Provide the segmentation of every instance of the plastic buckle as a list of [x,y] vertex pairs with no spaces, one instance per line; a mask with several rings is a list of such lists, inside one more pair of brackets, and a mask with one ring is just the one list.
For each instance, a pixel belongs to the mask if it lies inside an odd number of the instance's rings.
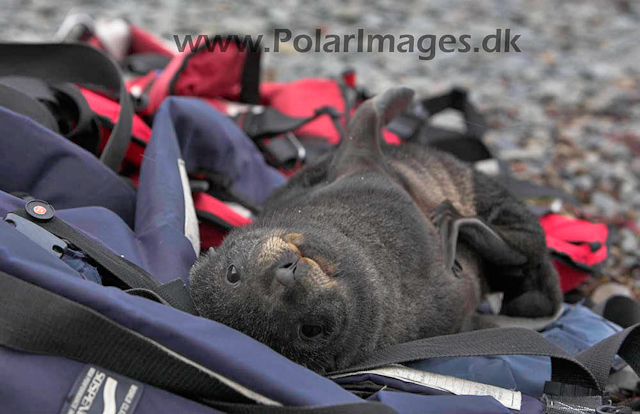
[[608,405],[603,405],[596,408],[596,413],[599,414],[631,414],[633,413],[633,409],[631,407],[627,406],[615,406],[610,404]]
[[12,225],[21,233],[55,256],[59,258],[62,256],[68,247],[68,244],[64,241],[36,224],[24,218],[12,213],[8,213],[4,220]]
[[[143,110],[148,106],[149,102],[148,95],[145,94],[145,89],[138,85],[134,85],[130,90],[129,95],[132,101],[134,108],[134,112],[139,112]],[[149,83],[153,84],[153,80]]]
[[264,139],[258,142],[259,147],[263,152],[268,162],[277,167],[283,167],[287,169],[297,168],[306,160],[306,150],[294,134],[289,131],[272,138]]
[[302,144],[292,132],[286,132],[285,137],[291,145],[295,148],[296,154],[296,160],[294,166],[294,168],[301,166],[304,162],[306,158],[306,150]]
[[573,384],[563,383],[552,381],[546,381],[544,387],[544,394],[552,396],[582,397],[593,396],[603,396],[603,392],[599,390],[591,388],[584,387],[577,385]]

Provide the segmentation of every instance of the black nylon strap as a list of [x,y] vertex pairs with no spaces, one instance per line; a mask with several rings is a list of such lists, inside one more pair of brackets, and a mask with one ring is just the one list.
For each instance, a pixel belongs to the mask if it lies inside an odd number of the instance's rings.
[[241,82],[241,89],[239,98],[239,102],[256,105],[260,103],[259,82],[260,84],[260,68],[261,52],[247,49],[245,63],[243,70]]
[[0,43],[0,76],[16,75],[37,77],[53,83],[62,82],[77,82],[101,86],[110,90],[119,91],[120,111],[118,120],[100,157],[101,161],[111,169],[117,172],[123,159],[131,138],[132,114],[132,105],[125,87],[119,67],[111,58],[96,49],[86,45],[66,43],[21,44],[17,43]]
[[448,108],[456,109],[462,113],[464,117],[466,128],[466,136],[480,140],[482,136],[488,129],[486,121],[482,115],[468,99],[466,90],[461,88],[454,88],[445,94],[427,98],[420,101],[423,107],[428,113],[430,117]]
[[616,334],[605,339],[593,346],[576,355],[576,359],[580,362],[592,372],[601,389],[603,389],[607,383],[608,379],[615,355],[619,355],[636,373],[640,373],[640,324],[636,324]]
[[76,246],[103,267],[122,284],[121,288],[141,288],[154,292],[172,306],[188,313],[198,314],[185,288],[179,289],[174,285],[168,287],[164,285],[159,285],[155,279],[146,271],[128,260],[113,253],[99,243],[93,241],[71,226],[54,216],[48,221],[36,220],[21,208],[13,213],[30,221],[60,238],[68,241]]
[[[317,108],[312,116],[304,118],[291,117],[278,111],[273,108],[261,107],[259,112],[251,110],[238,116],[236,121],[246,134],[254,140],[264,154],[269,163],[278,167],[293,168],[299,163],[305,161],[306,151],[295,136],[290,133],[325,114],[330,117],[341,138],[345,135],[340,123],[340,114],[331,106]],[[294,144],[291,139],[295,140]]]
[[57,93],[59,102],[58,109],[61,113],[60,115],[64,118],[71,120],[73,115],[77,113],[76,123],[72,130],[65,136],[70,140],[93,154],[99,156],[100,135],[94,118],[94,114],[86,100],[79,89],[74,85],[70,83],[50,85],[51,89]]
[[123,64],[126,69],[131,72],[138,75],[145,75],[152,71],[159,70],[163,70],[172,59],[164,54],[151,52],[145,52],[143,53],[137,53],[126,57]]
[[197,315],[199,314],[193,302],[186,286],[183,280],[179,278],[158,286],[158,290],[162,297],[171,299],[170,305],[193,315]]
[[423,107],[428,111],[430,115],[434,115],[446,109],[451,108],[461,110],[463,109],[462,100],[461,98],[466,98],[465,94],[461,94],[459,89],[453,89],[446,93],[426,98],[420,101]]
[[[260,112],[249,111],[241,115],[240,122],[242,129],[253,139],[261,139],[268,138],[293,131],[323,115],[330,116],[333,120],[337,119],[340,115],[333,107],[327,106],[317,108],[312,116],[303,118],[289,116],[273,108],[267,107],[262,107]],[[336,127],[341,134],[341,129],[338,122]]]
[[32,353],[61,356],[77,361],[94,364],[148,384],[194,399],[203,398],[217,399],[226,398],[237,393],[196,363],[189,361],[155,342],[107,318],[94,310],[0,271],[0,344],[9,348]]
[[[425,112],[417,115],[410,112],[401,114],[389,124],[388,128],[405,140],[419,142],[452,154],[464,161],[473,162],[494,158],[488,147],[484,144],[482,137],[488,129],[488,124],[482,115],[467,97],[467,91],[461,88],[455,88],[444,94],[425,98],[419,102]],[[523,198],[535,198],[540,197],[559,198],[574,205],[579,204],[576,198],[562,190],[517,179],[511,175],[507,166],[502,162],[500,166],[501,173],[496,179],[518,197]],[[464,115],[466,129],[465,133],[454,131],[432,126],[427,122],[428,118],[448,108],[456,109]]]
[[577,206],[581,204],[576,197],[562,190],[548,186],[537,184],[533,182],[518,179],[512,176],[507,166],[505,165],[501,165],[501,174],[494,178],[515,195],[520,198],[558,198],[571,204]]
[[[199,314],[192,300],[187,287],[181,279],[176,279],[172,281],[158,286],[156,292],[145,288],[135,288],[125,289],[125,292],[135,296],[143,297],[174,308],[179,309],[190,314],[198,316]],[[171,297],[173,305],[166,300],[165,297]]]
[[5,76],[0,78],[0,83],[13,88],[22,92],[36,100],[50,104],[57,104],[57,99],[47,82],[41,79],[32,77],[22,76]]
[[94,364],[142,382],[204,403],[211,406],[223,408],[229,413],[267,413],[358,414],[363,413],[386,414],[395,413],[390,407],[374,403],[364,403],[322,407],[284,407],[226,403],[218,400],[239,399],[263,399],[267,397],[248,393],[238,389],[237,385],[222,382],[216,374],[176,353],[154,341],[111,320],[90,308],[0,271],[0,345],[24,352],[59,356],[81,362]]
[[[50,84],[38,78],[18,76],[0,77],[0,105],[27,116],[32,119],[57,133],[64,135],[70,140],[95,155],[99,157],[99,131],[94,119],[94,114],[78,87],[70,83],[62,83]],[[13,96],[5,87],[14,89],[18,96]]]
[[302,152],[290,138],[293,134],[285,134],[281,136],[269,139],[265,139],[257,142],[257,144],[264,154],[265,158],[269,163],[278,167],[293,168],[296,164],[304,161],[304,156],[306,156],[306,150],[300,145],[302,148]]
[[329,373],[328,376],[373,369],[392,364],[398,364],[433,358],[504,355],[524,355],[547,356],[551,357],[552,373],[553,381],[602,390],[593,374],[586,367],[563,350],[545,339],[535,331],[522,328],[501,328],[474,331],[451,335],[440,336],[399,344],[383,349],[356,366],[340,371]]
[[54,117],[45,105],[24,93],[7,85],[0,83],[0,106],[4,107],[15,112],[28,117],[43,126],[58,133],[58,126]]
[[[408,112],[400,115],[388,126],[391,130],[405,140],[417,140],[420,133],[423,143],[434,144],[453,139],[466,141],[467,145],[473,145],[472,140],[478,140],[480,145],[472,150],[477,152],[476,157],[490,158],[490,155],[482,143],[482,135],[488,130],[488,126],[484,118],[467,97],[467,91],[461,88],[454,88],[446,93],[422,99],[419,104],[422,109],[414,108],[415,113]],[[432,127],[426,122],[428,118],[433,116],[442,111],[449,108],[459,110],[465,119],[466,132],[462,133],[436,127]]]

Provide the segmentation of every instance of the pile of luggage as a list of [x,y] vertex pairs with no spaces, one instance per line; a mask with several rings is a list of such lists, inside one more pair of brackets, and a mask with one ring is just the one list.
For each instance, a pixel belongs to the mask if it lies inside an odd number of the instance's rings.
[[[260,52],[231,41],[225,51],[204,48],[175,53],[153,35],[122,20],[98,29],[84,20],[64,34],[70,42],[43,44],[0,44],[0,272],[0,412],[120,413],[381,412],[627,412],[633,405],[613,406],[606,393],[611,374],[640,368],[640,330],[630,322],[623,328],[578,303],[567,304],[559,318],[538,332],[518,327],[471,332],[408,343],[406,353],[386,355],[376,366],[363,366],[324,377],[292,362],[258,342],[221,324],[198,317],[188,293],[188,273],[201,251],[218,246],[229,231],[252,221],[269,195],[301,167],[329,151],[341,141],[350,115],[369,94],[357,84],[356,73],[348,70],[336,78],[305,78],[290,83],[260,82]],[[542,197],[575,203],[575,199],[561,191],[518,180],[481,140],[488,125],[461,88],[423,99],[386,126],[383,137],[390,146],[412,141],[448,151],[490,173],[522,198]],[[589,275],[596,274],[607,258],[608,227],[536,208],[565,293],[577,289]],[[464,133],[433,126],[429,119],[447,108],[459,111],[468,125]]]

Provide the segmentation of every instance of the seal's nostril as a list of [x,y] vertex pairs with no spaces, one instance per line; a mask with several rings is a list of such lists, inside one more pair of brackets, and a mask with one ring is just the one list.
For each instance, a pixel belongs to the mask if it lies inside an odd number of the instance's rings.
[[279,268],[284,268],[282,269],[293,267],[298,263],[296,262],[287,262],[279,266]]
[[282,267],[278,268],[275,272],[275,276],[276,280],[285,286],[290,287],[294,285],[295,281],[294,279],[295,265],[292,265],[288,267]]
[[287,287],[292,287],[295,283],[295,278],[300,276],[299,271],[300,270],[299,266],[300,252],[292,248],[282,253],[278,259],[271,265],[270,270],[278,282]]

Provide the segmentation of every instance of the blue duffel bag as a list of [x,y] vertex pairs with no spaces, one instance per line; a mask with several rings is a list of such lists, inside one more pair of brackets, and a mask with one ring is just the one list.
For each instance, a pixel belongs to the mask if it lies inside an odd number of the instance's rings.
[[[591,314],[583,308],[570,308],[548,331],[576,346],[557,345],[537,332],[522,328],[490,329],[416,341],[384,349],[357,366],[323,377],[289,360],[254,339],[221,324],[198,316],[188,294],[188,274],[199,254],[198,231],[184,155],[193,151],[194,142],[186,138],[192,129],[187,114],[197,114],[197,99],[168,97],[154,120],[153,135],[146,149],[136,190],[111,168],[123,157],[122,146],[100,159],[29,118],[0,107],[0,319],[0,413],[129,414],[166,413],[292,413],[510,413],[541,413],[582,406],[588,412],[607,405],[603,390],[616,352],[634,369],[640,368],[639,328],[634,326],[623,331],[601,320],[608,330],[574,341],[562,324],[575,326],[572,316],[592,324]],[[485,370],[500,354],[534,356],[537,365],[503,359],[513,377],[526,376],[521,370],[536,369],[535,384],[504,381],[504,370]],[[24,62],[12,68],[33,75],[22,52],[31,46],[0,45],[0,72],[7,73],[13,60]],[[62,68],[75,45],[35,45],[31,52],[67,51],[47,76],[72,82]],[[127,125],[127,106],[122,104],[119,126]],[[176,114],[181,114],[181,128],[166,128],[174,123]],[[104,85],[113,89],[122,88],[121,81]],[[471,375],[484,370],[491,375]],[[105,66],[108,62],[92,55]],[[476,367],[465,373],[463,367]]]

